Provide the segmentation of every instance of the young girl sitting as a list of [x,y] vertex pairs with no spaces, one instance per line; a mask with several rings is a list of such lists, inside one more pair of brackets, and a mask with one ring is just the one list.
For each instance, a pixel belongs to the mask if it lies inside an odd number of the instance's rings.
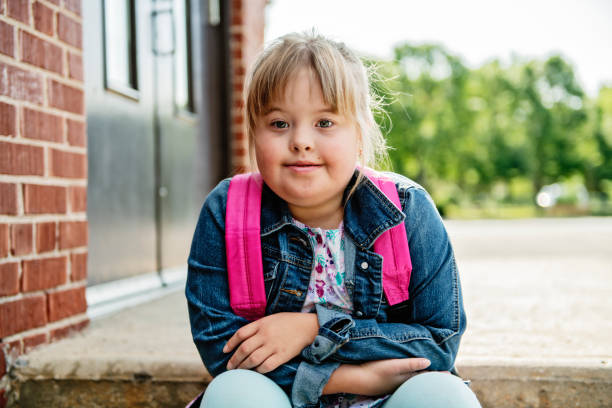
[[[360,60],[343,45],[318,36],[291,34],[278,39],[260,55],[250,73],[246,94],[246,112],[249,142],[262,178],[260,236],[265,292],[265,316],[252,322],[235,313],[231,306],[225,239],[227,194],[231,180],[224,180],[209,194],[203,207],[193,239],[186,290],[193,338],[204,364],[215,378],[207,388],[201,406],[208,408],[233,407],[417,407],[480,407],[473,393],[453,372],[460,339],[466,325],[459,279],[451,246],[441,219],[428,194],[421,186],[402,176],[391,173],[378,174],[368,169],[386,154],[384,139],[374,120],[366,71]],[[384,258],[372,249],[379,236],[399,224],[405,228],[412,267],[406,299],[399,303],[389,301],[383,273]],[[399,208],[377,186],[371,177],[383,177],[392,181],[399,198]]]

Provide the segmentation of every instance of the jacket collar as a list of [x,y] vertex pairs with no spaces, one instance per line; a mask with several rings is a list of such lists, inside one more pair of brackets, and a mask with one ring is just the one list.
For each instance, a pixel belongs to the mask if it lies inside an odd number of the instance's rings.
[[[369,248],[382,233],[403,221],[405,216],[368,177],[364,177],[346,203],[344,215],[344,230],[351,238],[356,245],[363,248]],[[264,236],[272,233],[292,223],[292,217],[286,202],[279,197],[264,183],[262,193],[261,224],[261,235]],[[356,170],[344,193],[346,197],[357,180],[358,174]]]

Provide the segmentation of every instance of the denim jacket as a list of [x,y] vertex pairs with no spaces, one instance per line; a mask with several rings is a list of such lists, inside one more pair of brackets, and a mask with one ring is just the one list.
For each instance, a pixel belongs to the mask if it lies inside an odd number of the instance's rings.
[[[462,334],[466,326],[459,278],[451,245],[442,221],[430,197],[422,187],[405,177],[386,172],[396,183],[402,208],[402,212],[369,180],[364,178],[346,203],[344,214],[346,287],[352,296],[354,309],[352,315],[317,306],[316,311],[320,329],[313,343],[305,348],[300,355],[266,374],[288,394],[295,408],[319,407],[322,391],[333,371],[342,363],[354,363],[393,358],[424,357],[432,361],[429,370],[452,370]],[[226,200],[229,182],[226,178],[209,194],[203,206],[195,232],[189,257],[186,290],[193,339],[205,365],[213,377],[223,372],[232,353],[224,354],[222,349],[231,336],[248,321],[234,314],[230,306],[225,254],[224,232]],[[264,184],[262,195],[261,224],[261,237],[264,279],[267,299],[266,314],[282,312],[300,312],[305,299],[313,265],[313,250],[306,234],[293,224],[287,203],[276,195]],[[382,286],[382,257],[373,251],[373,242],[386,230],[402,222],[406,228],[413,268],[407,301],[393,306],[387,305]],[[346,191],[356,182],[355,174]]]

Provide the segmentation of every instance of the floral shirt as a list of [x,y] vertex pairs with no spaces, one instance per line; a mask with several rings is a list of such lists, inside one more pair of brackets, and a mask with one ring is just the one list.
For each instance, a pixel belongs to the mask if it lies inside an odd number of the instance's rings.
[[[340,311],[351,314],[353,309],[352,299],[346,288],[345,281],[346,277],[344,261],[344,234],[342,222],[337,229],[311,228],[294,219],[293,223],[308,234],[314,253],[314,265],[305,302],[301,312],[311,312],[316,304],[321,304]],[[369,408],[380,407],[388,397],[377,398],[348,394],[337,394],[323,397],[324,407],[329,408]]]

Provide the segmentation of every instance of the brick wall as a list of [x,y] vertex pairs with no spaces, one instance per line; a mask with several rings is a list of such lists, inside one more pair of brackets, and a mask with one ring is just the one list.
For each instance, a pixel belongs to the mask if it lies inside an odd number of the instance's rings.
[[245,74],[250,65],[263,46],[265,18],[265,6],[268,0],[232,0],[230,27],[230,62],[232,83],[231,108],[231,165],[238,173],[247,170],[250,166],[248,155],[248,143],[245,130],[243,96]]
[[66,336],[70,331],[87,325],[85,289],[88,232],[86,213],[87,157],[83,84],[81,0],[0,0],[0,349],[0,406],[4,406],[3,395],[7,383],[6,368],[17,356],[36,346]]

